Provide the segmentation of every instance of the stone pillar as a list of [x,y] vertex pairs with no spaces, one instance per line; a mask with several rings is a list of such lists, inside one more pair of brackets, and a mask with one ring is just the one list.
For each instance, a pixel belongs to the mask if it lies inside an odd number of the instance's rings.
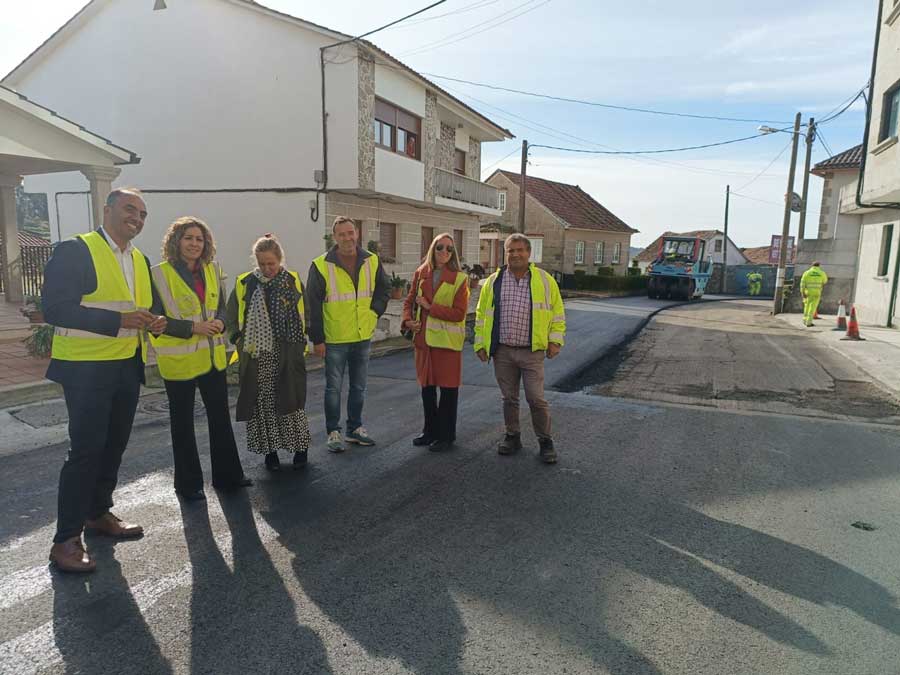
[[0,265],[2,265],[3,284],[6,302],[20,303],[23,301],[21,255],[17,233],[17,214],[15,198],[15,190],[21,183],[22,177],[0,174],[0,233],[2,233],[2,250],[0,250]]
[[112,183],[122,171],[115,167],[90,166],[84,168],[80,171],[88,180],[90,184],[92,223],[88,231],[101,227],[103,223],[103,211],[106,199],[112,188]]

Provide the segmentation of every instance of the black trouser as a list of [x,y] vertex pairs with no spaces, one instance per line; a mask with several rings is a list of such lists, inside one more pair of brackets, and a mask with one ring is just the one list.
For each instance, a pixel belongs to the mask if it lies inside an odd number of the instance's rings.
[[441,387],[440,403],[438,403],[437,386],[426,386],[421,389],[425,420],[423,434],[435,440],[454,441],[456,436],[456,424],[459,388],[453,388]]
[[185,493],[203,489],[203,477],[194,430],[194,412],[195,392],[198,387],[205,406],[210,440],[210,452],[212,468],[212,482],[214,486],[226,489],[233,486],[244,476],[233,432],[229,410],[227,382],[225,372],[213,369],[208,373],[188,381],[164,380],[169,401],[170,423],[175,469],[174,482],[176,491]]
[[139,362],[131,359],[124,362],[113,384],[103,388],[93,388],[88,385],[63,385],[69,421],[70,449],[60,475],[58,499],[58,521],[54,543],[60,543],[81,535],[86,519],[95,519],[109,510],[113,504],[112,495],[116,485],[121,459],[129,439],[140,391]]

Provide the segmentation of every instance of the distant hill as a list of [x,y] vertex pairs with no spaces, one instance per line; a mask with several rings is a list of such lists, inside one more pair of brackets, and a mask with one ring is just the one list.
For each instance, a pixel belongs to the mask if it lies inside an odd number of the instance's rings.
[[629,260],[630,260],[637,256],[643,249],[642,247],[629,247]]

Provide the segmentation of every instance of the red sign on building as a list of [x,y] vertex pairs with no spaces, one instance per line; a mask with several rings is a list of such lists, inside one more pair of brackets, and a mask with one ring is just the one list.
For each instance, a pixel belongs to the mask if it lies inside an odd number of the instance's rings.
[[[772,265],[778,265],[780,257],[781,235],[772,235],[768,262]],[[786,264],[793,264],[795,255],[795,236],[788,236],[787,247]]]

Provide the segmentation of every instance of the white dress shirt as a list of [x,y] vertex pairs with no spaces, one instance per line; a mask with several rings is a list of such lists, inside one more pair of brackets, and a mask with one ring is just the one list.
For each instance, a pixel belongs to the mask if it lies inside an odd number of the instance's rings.
[[133,298],[135,293],[134,270],[134,265],[132,255],[134,248],[130,240],[124,250],[120,249],[113,239],[105,229],[101,227],[101,232],[106,239],[122,271],[129,289]]

